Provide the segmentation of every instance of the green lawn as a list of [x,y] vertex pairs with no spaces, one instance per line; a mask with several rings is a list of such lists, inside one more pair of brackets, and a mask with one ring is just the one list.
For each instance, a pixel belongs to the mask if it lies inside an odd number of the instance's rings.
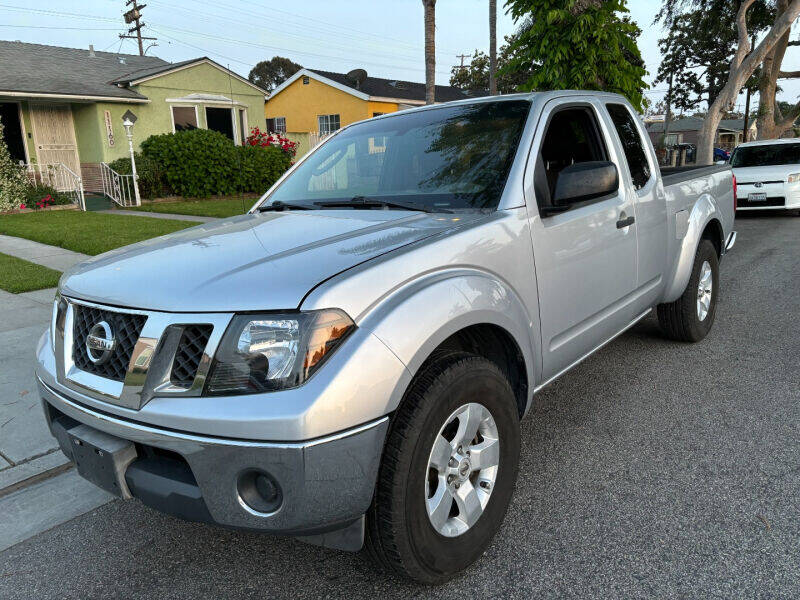
[[130,210],[212,217],[224,218],[245,213],[256,201],[257,197],[224,197],[207,199],[154,202],[144,202],[142,206],[129,209]]
[[0,216],[0,234],[20,237],[90,255],[96,255],[129,244],[163,235],[193,226],[198,223],[135,216],[73,211],[43,211],[30,213]]
[[61,274],[61,272],[15,257],[0,253],[0,289],[13,293],[18,293],[56,287]]

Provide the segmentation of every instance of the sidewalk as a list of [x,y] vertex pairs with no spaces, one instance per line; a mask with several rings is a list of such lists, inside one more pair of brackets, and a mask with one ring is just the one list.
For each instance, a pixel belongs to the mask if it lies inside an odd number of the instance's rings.
[[[0,516],[0,550],[8,547],[109,501],[111,497],[78,477],[47,428],[36,386],[34,370],[35,349],[41,335],[49,327],[55,288],[15,294],[0,290]],[[89,257],[79,253],[15,237],[0,235],[0,251],[39,264],[62,271]]]
[[65,271],[75,264],[92,257],[84,254],[22,238],[0,234],[0,252],[60,271]]
[[162,219],[184,221],[201,223],[205,223],[220,220],[216,217],[200,216],[180,214],[163,213],[118,209],[112,209],[110,210],[101,210],[95,212],[119,215],[147,217]]

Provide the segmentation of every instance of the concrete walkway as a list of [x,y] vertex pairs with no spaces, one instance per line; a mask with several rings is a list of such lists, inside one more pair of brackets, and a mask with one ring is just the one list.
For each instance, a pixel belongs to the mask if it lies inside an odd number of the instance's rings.
[[22,238],[4,235],[0,235],[0,253],[14,256],[56,270],[65,271],[77,263],[90,258],[90,256],[72,251]]
[[95,212],[102,213],[130,216],[148,217],[160,219],[184,221],[201,223],[205,223],[220,220],[215,217],[200,216],[179,214],[163,213],[117,209],[111,210],[103,210]]
[[[77,476],[47,427],[36,385],[34,370],[35,350],[39,338],[49,325],[55,288],[16,294],[0,290],[0,516],[0,550],[108,502],[112,497]],[[0,234],[0,251],[60,271],[65,270],[90,256],[20,238]]]

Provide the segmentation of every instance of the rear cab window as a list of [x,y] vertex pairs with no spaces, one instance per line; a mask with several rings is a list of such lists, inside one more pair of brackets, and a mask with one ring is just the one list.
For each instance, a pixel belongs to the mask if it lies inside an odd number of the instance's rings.
[[651,178],[651,169],[640,131],[632,115],[625,105],[616,103],[607,103],[606,107],[620,140],[629,169],[633,185],[637,191],[643,188]]

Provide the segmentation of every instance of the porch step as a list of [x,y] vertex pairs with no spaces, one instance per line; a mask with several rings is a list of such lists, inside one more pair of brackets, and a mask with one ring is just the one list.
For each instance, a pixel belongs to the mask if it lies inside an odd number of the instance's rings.
[[85,203],[87,211],[98,211],[111,209],[114,204],[112,200],[101,194],[85,193]]

